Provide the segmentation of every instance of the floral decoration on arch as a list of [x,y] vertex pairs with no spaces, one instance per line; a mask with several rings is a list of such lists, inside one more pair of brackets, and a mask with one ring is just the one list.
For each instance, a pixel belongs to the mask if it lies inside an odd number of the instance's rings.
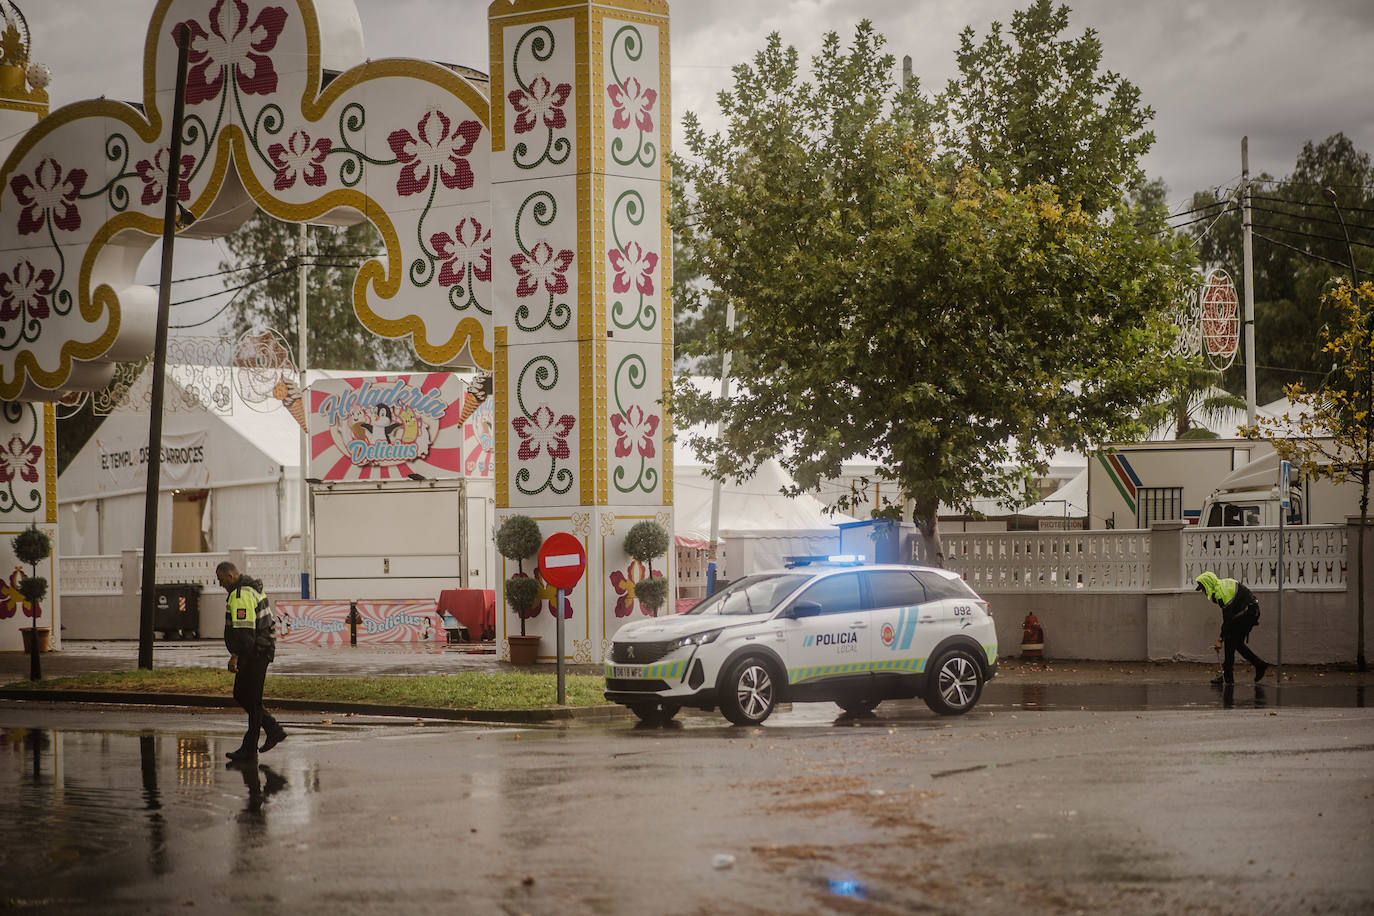
[[[617,618],[631,616],[637,603],[636,588],[637,584],[646,578],[647,570],[644,564],[637,560],[631,560],[623,573],[618,570],[612,571],[609,577],[610,583],[617,596],[614,612]],[[649,613],[640,605],[640,612],[648,617]]]
[[639,490],[645,493],[657,491],[659,476],[657,468],[648,462],[658,456],[657,441],[661,418],[630,398],[635,392],[642,392],[647,382],[647,365],[643,356],[633,353],[621,360],[615,371],[613,387],[616,412],[610,415],[609,422],[616,439],[614,454],[617,459],[632,458],[637,452],[639,459],[639,467],[632,480],[630,473],[631,464],[617,463],[612,474],[612,482],[618,491],[626,494]]
[[33,514],[39,511],[43,499],[40,470],[44,455],[42,420],[39,409],[34,403],[6,402],[0,408],[0,414],[3,418],[0,428],[10,432],[8,438],[0,447],[0,515],[11,513]]
[[517,41],[511,60],[512,74],[517,87],[507,93],[507,100],[516,114],[512,124],[513,132],[518,135],[535,132],[542,126],[546,133],[543,139],[543,149],[538,156],[532,157],[530,145],[522,139],[512,150],[512,162],[520,169],[531,170],[546,162],[552,165],[560,165],[566,162],[571,152],[571,143],[567,136],[556,136],[556,132],[568,129],[568,120],[564,109],[572,91],[571,83],[554,83],[542,72],[536,72],[526,81],[521,71],[521,62],[527,47],[530,59],[535,63],[544,63],[552,58],[555,48],[554,32],[543,24],[527,30]]
[[534,358],[523,367],[518,375],[514,391],[519,414],[511,419],[511,425],[519,442],[515,455],[518,466],[513,477],[517,490],[528,497],[547,492],[557,495],[566,494],[573,485],[574,475],[571,469],[572,451],[569,441],[578,420],[573,414],[557,414],[546,401],[532,402],[533,397],[556,389],[559,373],[557,363],[550,356],[542,355]]
[[644,38],[635,25],[626,25],[618,29],[611,42],[609,60],[613,81],[607,88],[607,94],[613,107],[610,125],[616,132],[633,128],[637,133],[635,149],[627,153],[628,146],[620,136],[614,137],[611,146],[612,159],[621,166],[637,164],[647,167],[653,166],[657,159],[656,145],[651,139],[655,129],[653,115],[658,99],[658,91],[643,85],[636,76],[620,76],[617,58],[630,62],[640,61],[644,48]]
[[[167,73],[146,72],[142,108],[101,100],[78,102],[37,123],[19,142],[0,181],[0,272],[9,278],[11,309],[25,318],[0,330],[0,400],[14,399],[28,381],[53,390],[65,387],[77,361],[99,362],[115,343],[142,346],[153,316],[147,309],[128,310],[120,295],[133,286],[138,260],[160,234],[170,173],[178,178],[177,199],[198,216],[227,203],[221,192],[231,163],[244,183],[240,195],[275,213],[296,212],[309,219],[328,212],[350,212],[376,222],[386,243],[385,253],[362,264],[353,286],[355,311],[367,329],[385,338],[411,337],[421,359],[442,366],[467,349],[481,368],[491,368],[490,255],[457,262],[479,226],[462,226],[463,217],[490,223],[490,104],[477,87],[448,68],[412,61],[362,60],[327,84],[322,74],[320,21],[282,0],[167,0],[156,5],[143,59],[165,69],[184,26],[189,39],[186,105],[178,161],[172,164],[168,102],[151,87],[166,84]],[[94,246],[128,248],[119,257],[99,258]],[[431,295],[435,285],[446,290],[448,302]]]
[[[655,292],[654,276],[659,264],[659,254],[645,249],[639,242],[629,238],[622,240],[621,231],[628,233],[628,227],[641,225],[645,218],[645,204],[642,196],[637,190],[626,190],[619,195],[611,211],[611,233],[615,246],[607,254],[612,271],[611,290],[617,298],[611,303],[610,317],[616,327],[627,330],[635,328],[651,332],[657,324],[657,310],[649,299]],[[639,296],[632,315],[621,297],[633,290]]]
[[[550,192],[542,190],[529,195],[518,208],[514,226],[514,238],[519,251],[509,257],[517,279],[514,294],[520,301],[514,315],[516,328],[525,332],[534,332],[546,327],[559,331],[567,327],[573,311],[566,301],[561,301],[571,290],[568,274],[575,260],[575,252],[570,249],[555,249],[546,238],[540,238],[527,246],[524,235],[528,217],[538,227],[548,228],[555,221],[557,214],[557,200]],[[538,308],[541,316],[537,323],[531,320]]]

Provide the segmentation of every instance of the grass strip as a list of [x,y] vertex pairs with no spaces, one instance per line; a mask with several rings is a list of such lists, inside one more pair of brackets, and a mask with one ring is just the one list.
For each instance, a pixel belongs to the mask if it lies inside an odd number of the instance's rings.
[[[287,699],[460,709],[542,709],[556,706],[556,675],[552,673],[496,672],[468,672],[449,675],[372,677],[267,677],[263,699]],[[100,690],[113,692],[191,694],[231,697],[234,676],[223,669],[203,667],[172,668],[96,673],[34,681],[21,681],[4,685],[8,689],[45,690]],[[604,679],[593,675],[568,675],[565,680],[567,706],[603,706]]]

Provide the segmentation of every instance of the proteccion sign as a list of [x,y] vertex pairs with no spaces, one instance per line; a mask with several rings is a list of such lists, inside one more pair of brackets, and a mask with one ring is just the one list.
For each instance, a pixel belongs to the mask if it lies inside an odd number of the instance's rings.
[[571,534],[560,532],[549,536],[541,545],[538,555],[539,570],[545,582],[558,589],[569,590],[575,587],[583,576],[586,566],[586,554],[580,542]]

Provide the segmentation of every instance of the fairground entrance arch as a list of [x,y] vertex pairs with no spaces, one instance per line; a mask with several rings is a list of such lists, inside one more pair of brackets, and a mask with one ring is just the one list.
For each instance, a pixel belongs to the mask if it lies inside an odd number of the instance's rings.
[[[0,390],[7,441],[23,440],[0,500],[0,544],[32,520],[57,532],[52,399],[107,383],[115,363],[143,358],[153,349],[156,291],[133,282],[138,264],[160,234],[168,169],[179,169],[182,205],[196,217],[180,236],[212,239],[233,230],[258,208],[288,223],[372,222],[384,240],[384,255],[363,263],[352,284],[355,315],[369,331],[384,338],[409,338],[419,358],[436,366],[472,365],[495,373],[498,519],[517,512],[535,517],[545,535],[566,530],[584,543],[589,573],[561,610],[570,624],[569,659],[592,663],[622,620],[641,611],[631,597],[641,569],[621,549],[624,534],[637,520],[656,519],[671,530],[671,455],[663,403],[671,364],[670,241],[666,221],[668,166],[668,10],[663,0],[558,3],[497,0],[488,8],[489,76],[417,60],[364,60],[359,21],[351,0],[160,0],[148,26],[142,106],[101,99],[69,105],[44,117],[19,137],[0,171]],[[192,35],[180,163],[168,163],[179,28],[184,23]],[[0,82],[0,109],[30,117],[47,111],[31,85]],[[543,657],[551,658],[554,611],[551,592],[526,630],[545,636]],[[17,641],[18,621],[0,620],[4,642]],[[498,613],[498,636],[503,641],[510,613]]]

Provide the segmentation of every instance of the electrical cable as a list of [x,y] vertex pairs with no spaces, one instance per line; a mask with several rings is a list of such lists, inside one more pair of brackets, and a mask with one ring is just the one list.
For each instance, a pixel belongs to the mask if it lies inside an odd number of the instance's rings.
[[187,324],[169,325],[169,329],[187,329],[201,326],[217,319],[228,307],[234,303],[242,292],[250,286],[291,270],[295,269],[293,265],[275,270],[237,287],[223,290],[216,293],[176,303],[178,305],[201,300],[229,292],[235,293],[221,307],[204,320]]
[[[1325,257],[1275,239],[1270,238],[1258,232],[1253,232],[1254,236],[1272,244],[1295,251],[1308,257],[1335,265],[1347,270],[1351,270],[1351,264]],[[1362,271],[1355,267],[1355,274],[1361,274],[1370,275],[1368,271]]]
[[1340,225],[1348,229],[1359,229],[1363,232],[1374,232],[1374,228],[1359,222],[1342,222],[1338,220],[1329,220],[1329,218],[1317,216],[1308,216],[1304,213],[1290,213],[1286,210],[1276,210],[1272,207],[1263,207],[1252,204],[1249,209],[1256,210],[1262,210],[1266,213],[1277,213],[1281,216],[1285,216],[1293,220],[1300,220],[1306,222],[1324,222],[1328,225]]
[[1177,225],[1167,226],[1159,231],[1162,232],[1168,231],[1176,231],[1190,225],[1210,219],[1218,219],[1227,213],[1233,212],[1237,212],[1240,208],[1233,205],[1230,209],[1224,210],[1216,214],[1208,214]]
[[[1251,226],[1278,232],[1326,241],[1337,245],[1346,244],[1347,239],[1322,235],[1284,228],[1272,225],[1252,222]],[[1374,244],[1367,243],[1349,239],[1348,245],[1374,249]]]
[[[1332,204],[1325,201],[1318,202],[1308,201],[1296,201],[1285,198],[1276,197],[1265,195],[1251,195],[1251,200],[1260,200],[1286,204],[1290,206],[1318,207],[1324,210],[1332,208]],[[1370,208],[1350,206],[1339,206],[1342,212],[1374,213],[1374,208]]]

